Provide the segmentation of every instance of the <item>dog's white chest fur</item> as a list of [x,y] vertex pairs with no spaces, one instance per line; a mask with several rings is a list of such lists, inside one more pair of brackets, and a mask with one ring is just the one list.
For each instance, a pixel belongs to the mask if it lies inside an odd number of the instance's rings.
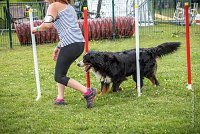
[[102,82],[107,83],[111,83],[112,82],[110,77],[106,76],[107,77],[103,77],[98,71],[92,70],[92,71],[96,78]]
[[[102,76],[99,71],[95,71],[93,67],[91,69],[96,78],[96,79],[100,80],[100,81],[108,84],[112,82],[110,77],[106,76],[107,77]],[[84,67],[84,65],[83,61],[80,61],[78,64],[79,67]]]

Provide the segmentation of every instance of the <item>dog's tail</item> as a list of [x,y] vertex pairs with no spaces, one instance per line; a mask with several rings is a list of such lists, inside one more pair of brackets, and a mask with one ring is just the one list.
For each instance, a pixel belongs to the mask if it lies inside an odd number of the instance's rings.
[[177,51],[180,46],[181,43],[179,42],[168,42],[164,43],[160,45],[159,45],[156,47],[150,49],[152,54],[154,54],[155,57],[162,57],[163,56],[174,52]]

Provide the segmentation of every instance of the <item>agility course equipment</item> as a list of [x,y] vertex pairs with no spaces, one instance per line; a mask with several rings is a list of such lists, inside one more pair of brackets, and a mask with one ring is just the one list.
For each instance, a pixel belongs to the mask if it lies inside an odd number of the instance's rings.
[[191,65],[190,50],[190,35],[189,20],[189,6],[188,2],[186,2],[184,7],[185,13],[185,22],[186,26],[185,24],[186,38],[186,50],[187,54],[186,52],[187,56],[187,75],[188,79],[187,84],[188,84],[187,86],[188,90],[193,91],[191,92],[192,94],[192,125],[194,129],[195,125],[195,113],[194,115],[195,107],[195,92],[193,88],[192,90],[192,84],[191,69]]
[[[33,50],[34,62],[35,74],[36,80],[37,92],[37,96],[36,101],[38,101],[39,100],[41,96],[40,83],[39,77],[38,66],[37,54],[36,47],[35,35],[32,33],[31,32],[32,45]],[[33,23],[33,13],[32,15],[33,10],[31,9],[29,9],[30,24],[30,28],[32,32],[33,26],[34,28]]]
[[[84,12],[84,28],[85,28],[84,32],[85,44],[85,53],[88,53],[89,48],[88,45],[88,38],[89,40],[88,35],[88,22],[87,11],[87,7],[85,7],[83,8]],[[90,71],[86,72],[86,87],[89,88],[90,88],[90,73],[89,72]]]
[[140,56],[139,47],[139,23],[138,18],[139,16],[138,11],[139,13],[138,8],[139,8],[137,0],[135,2],[135,7],[134,5],[135,9],[135,23],[136,35],[135,33],[136,37],[136,62],[137,76],[137,87],[138,97],[141,96],[141,87],[140,82],[141,84],[140,77],[140,64],[139,60]]
[[184,20],[184,10],[185,9],[181,8],[181,2],[178,2],[176,6],[176,9],[174,13],[173,19],[176,20]]
[[185,15],[184,10],[181,6],[181,2],[178,2],[176,6],[176,9],[173,16],[173,20],[170,21],[175,24],[184,26],[185,24]]
[[139,26],[150,26],[154,25],[154,23],[151,11],[150,10],[150,1],[148,0],[127,0],[127,5],[130,5],[127,8],[127,14],[133,16],[135,16],[135,11],[134,6],[135,2],[138,2],[138,18]]
[[[89,30],[88,35],[89,33],[88,39],[91,40],[107,39],[111,39],[112,37],[112,27],[113,25],[112,18],[108,17],[109,18],[105,18],[99,19],[101,18],[93,19],[88,19],[88,26]],[[134,34],[135,30],[135,19],[133,16],[130,16],[126,17],[116,17],[114,26],[115,28],[115,37],[118,38],[126,37],[130,37]],[[18,38],[21,45],[24,45],[31,44],[31,39],[30,24],[28,23],[23,23],[19,24],[15,24],[15,27]],[[53,27],[54,28],[49,29],[46,31],[39,32],[35,34],[36,40],[36,44],[48,43],[55,42],[59,41],[57,30]],[[82,31],[82,32],[84,36],[84,20],[78,20],[78,22],[79,26]],[[41,20],[37,20],[35,21],[34,22],[34,26],[37,26],[41,24],[42,22]]]
[[[28,23],[21,23],[19,24],[15,24],[15,28],[17,35],[18,38],[21,45],[24,45],[31,44],[31,37],[30,24]],[[57,30],[55,28],[51,28],[45,31],[41,31],[36,33],[35,36],[36,44],[49,43],[59,41]],[[41,25],[42,21],[40,20],[38,20],[33,22],[34,27]]]
[[[185,9],[181,7],[181,2],[178,2],[176,6],[176,9],[173,16],[173,20],[171,20],[171,22],[176,24],[179,25],[186,25],[185,22]],[[198,14],[198,3],[193,3],[193,6],[189,7],[188,8],[189,24],[190,25],[196,22],[195,19]]]
[[197,14],[195,17],[195,21],[196,25],[200,25],[200,14]]
[[185,3],[185,22],[186,26],[185,24],[186,36],[186,42],[187,56],[187,68],[188,80],[188,84],[187,88],[190,90],[192,89],[192,85],[191,72],[191,63],[190,58],[191,60],[190,55],[190,38],[189,23],[189,4],[187,3]]

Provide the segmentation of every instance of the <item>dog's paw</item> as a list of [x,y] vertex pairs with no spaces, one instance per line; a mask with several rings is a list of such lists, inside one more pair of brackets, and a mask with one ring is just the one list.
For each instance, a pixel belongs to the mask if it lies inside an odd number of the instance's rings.
[[105,93],[102,92],[97,95],[100,96],[100,97],[104,95]]
[[118,92],[122,91],[122,88],[121,87],[118,89],[113,90],[113,92]]
[[101,93],[97,88],[96,91],[97,94]]

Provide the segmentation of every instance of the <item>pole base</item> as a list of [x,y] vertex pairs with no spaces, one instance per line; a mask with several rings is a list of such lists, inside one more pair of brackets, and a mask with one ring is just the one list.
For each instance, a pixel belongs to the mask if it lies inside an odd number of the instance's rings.
[[192,90],[192,84],[188,84],[187,88],[189,89],[187,90]]
[[36,99],[37,102],[40,98],[42,96],[39,94]]
[[138,97],[142,96],[141,95],[141,90],[140,86],[137,86],[137,89]]

